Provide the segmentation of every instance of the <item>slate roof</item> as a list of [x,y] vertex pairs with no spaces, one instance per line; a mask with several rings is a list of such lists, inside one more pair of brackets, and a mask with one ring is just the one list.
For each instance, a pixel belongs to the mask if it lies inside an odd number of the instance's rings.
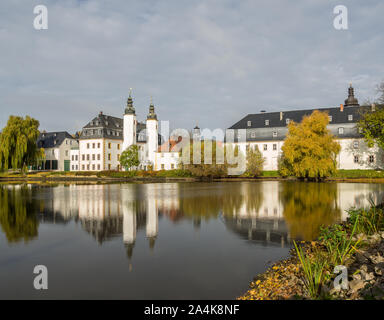
[[98,116],[91,120],[88,124],[84,126],[79,139],[92,139],[105,138],[119,140],[123,140],[123,119],[121,118],[105,115],[101,111]]
[[[100,111],[100,114],[92,120],[85,126],[84,126],[79,139],[96,139],[105,138],[119,140],[124,140],[123,129],[124,123],[122,118],[105,115]],[[139,143],[146,143],[146,123],[141,122],[137,122],[136,133],[136,141]],[[162,138],[160,134],[158,136],[158,143],[161,144]]]
[[63,142],[66,138],[70,139],[75,140],[68,132],[64,131],[62,132],[44,132],[40,134],[37,140],[37,146],[40,148],[58,148]]
[[[234,142],[238,142],[239,136],[237,130],[242,129],[246,129],[246,141],[281,141],[285,139],[287,132],[287,120],[296,122],[297,123],[301,122],[304,116],[310,115],[313,111],[318,110],[323,112],[327,112],[331,119],[328,126],[332,134],[340,138],[359,138],[363,136],[358,131],[356,124],[364,113],[370,110],[371,106],[344,106],[343,111],[342,112],[340,107],[322,108],[277,112],[253,114],[249,114],[229,128],[227,129],[234,131]],[[225,139],[226,141],[230,138],[227,131]],[[343,127],[343,132],[339,134],[339,128]],[[268,120],[270,124],[266,125],[266,120]]]
[[[370,107],[364,106],[352,106],[350,107],[344,107],[343,111],[340,110],[340,107],[326,108],[321,108],[302,110],[286,111],[282,111],[282,119],[280,119],[280,112],[263,113],[253,114],[249,114],[239,121],[230,127],[229,129],[244,129],[257,128],[280,127],[285,127],[287,124],[286,119],[296,122],[301,122],[303,117],[307,115],[310,115],[313,111],[318,110],[323,112],[327,112],[332,118],[331,124],[355,123],[361,118],[361,112]],[[353,120],[349,122],[348,118],[349,114],[353,116]],[[269,125],[265,125],[265,120],[269,120]],[[251,126],[248,126],[248,121],[251,121]]]

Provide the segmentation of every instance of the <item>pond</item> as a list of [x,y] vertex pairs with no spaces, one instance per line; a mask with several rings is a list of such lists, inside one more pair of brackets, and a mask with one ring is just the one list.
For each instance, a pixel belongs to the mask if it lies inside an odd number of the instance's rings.
[[[21,184],[0,184],[0,299],[233,299],[245,292],[254,276],[266,270],[271,262],[287,257],[294,239],[310,240],[318,235],[319,227],[344,220],[350,207],[368,206],[370,200],[379,203],[384,201],[384,184],[346,183],[320,183],[264,181],[260,182],[235,182],[120,184],[59,184],[55,185]],[[33,270],[36,265],[45,265],[48,270],[48,290],[35,290],[33,286]]]

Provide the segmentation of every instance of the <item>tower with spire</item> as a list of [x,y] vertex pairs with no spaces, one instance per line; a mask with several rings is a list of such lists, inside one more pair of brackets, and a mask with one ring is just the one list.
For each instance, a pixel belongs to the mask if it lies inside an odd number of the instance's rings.
[[146,125],[147,142],[148,160],[152,165],[153,167],[155,164],[156,156],[155,152],[156,154],[158,147],[158,123],[157,116],[155,112],[155,108],[151,97],[150,105],[149,108],[149,112],[147,116]]
[[123,150],[125,150],[130,146],[134,144],[136,144],[136,135],[137,125],[136,127],[137,121],[136,116],[135,109],[133,105],[132,93],[132,89],[130,89],[129,96],[127,102],[123,119],[124,123],[124,133]]

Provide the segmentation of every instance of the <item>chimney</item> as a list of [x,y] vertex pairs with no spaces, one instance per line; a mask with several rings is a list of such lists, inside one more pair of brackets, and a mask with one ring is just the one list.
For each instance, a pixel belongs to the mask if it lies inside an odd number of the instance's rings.
[[280,121],[284,120],[283,119],[283,112],[280,112]]
[[371,104],[371,112],[375,112],[376,110],[376,106],[373,102],[373,104]]
[[340,112],[343,112],[344,108],[344,105],[342,104],[340,104]]

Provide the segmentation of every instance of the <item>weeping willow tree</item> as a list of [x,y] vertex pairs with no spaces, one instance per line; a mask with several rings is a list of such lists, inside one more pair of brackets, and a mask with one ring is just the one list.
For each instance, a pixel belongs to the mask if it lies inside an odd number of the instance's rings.
[[10,116],[6,126],[2,131],[0,138],[0,170],[2,171],[10,169],[26,169],[26,166],[35,164],[37,160],[44,158],[44,150],[38,148],[36,142],[40,133],[38,129],[39,125],[39,121],[28,116],[24,117]]

